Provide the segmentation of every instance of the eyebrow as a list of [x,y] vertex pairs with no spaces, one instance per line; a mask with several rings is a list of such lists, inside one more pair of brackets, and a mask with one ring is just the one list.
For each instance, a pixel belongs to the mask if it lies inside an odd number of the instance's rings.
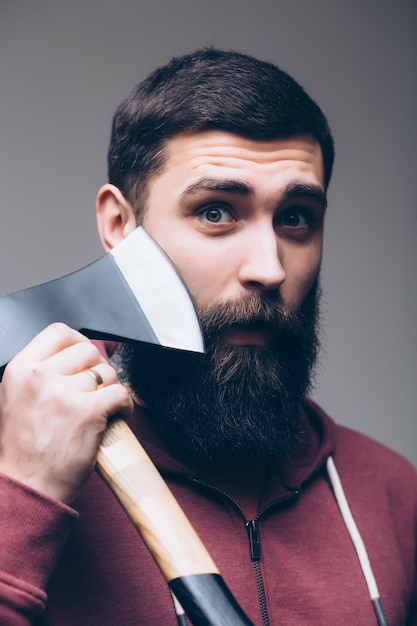
[[283,200],[294,198],[298,198],[311,199],[319,202],[325,210],[327,207],[327,198],[326,194],[322,188],[318,185],[303,183],[293,183],[288,185],[284,193]]
[[180,197],[182,197],[203,191],[217,191],[249,197],[255,195],[254,189],[248,184],[242,181],[231,179],[225,179],[210,177],[202,177],[185,188]]
[[[202,177],[185,188],[181,194],[181,198],[202,191],[216,191],[229,193],[246,197],[255,197],[255,190],[251,185],[243,181],[232,179],[224,179],[212,177]],[[319,202],[325,210],[327,207],[327,198],[325,193],[319,185],[304,183],[290,183],[286,188],[281,199],[281,203],[293,198],[311,199]]]

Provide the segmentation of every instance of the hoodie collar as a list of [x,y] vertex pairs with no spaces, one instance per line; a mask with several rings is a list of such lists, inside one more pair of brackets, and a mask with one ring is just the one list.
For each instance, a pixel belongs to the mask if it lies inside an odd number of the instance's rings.
[[[290,457],[284,460],[277,460],[276,465],[272,464],[270,480],[267,489],[268,494],[267,500],[273,499],[300,490],[305,482],[318,472],[325,464],[328,457],[334,453],[336,442],[336,426],[332,419],[311,400],[307,398],[302,405],[300,436]],[[129,420],[129,424],[155,465],[162,474],[175,474],[191,480],[198,478],[198,474],[193,468],[178,460],[162,438],[153,426],[151,413],[143,407],[136,406],[134,414]]]

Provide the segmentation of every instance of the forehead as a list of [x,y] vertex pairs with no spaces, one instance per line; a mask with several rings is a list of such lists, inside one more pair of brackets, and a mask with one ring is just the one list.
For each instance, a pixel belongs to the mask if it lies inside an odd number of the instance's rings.
[[317,141],[307,136],[299,136],[288,139],[277,139],[265,141],[253,140],[226,132],[214,130],[195,133],[180,134],[167,141],[164,150],[165,154],[164,167],[156,179],[161,178],[177,187],[204,176],[213,176],[242,179],[251,184],[272,184],[276,181],[283,184],[299,177],[304,181],[324,186],[324,170],[321,149]]

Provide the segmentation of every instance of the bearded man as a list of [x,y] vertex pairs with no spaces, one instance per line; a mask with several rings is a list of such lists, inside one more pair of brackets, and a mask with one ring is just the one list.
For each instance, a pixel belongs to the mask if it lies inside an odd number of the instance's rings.
[[[106,486],[92,473],[101,437],[110,415],[123,413],[169,485],[219,567],[226,582],[253,624],[319,625],[334,624],[417,626],[416,581],[417,476],[409,462],[362,435],[339,426],[306,396],[311,387],[318,348],[318,302],[326,197],[333,166],[333,140],[324,114],[299,85],[276,66],[239,53],[205,49],[172,60],[145,79],[121,105],[114,116],[108,159],[109,179],[97,196],[97,223],[104,249],[111,250],[141,223],[173,261],[192,294],[202,324],[207,350],[203,357],[142,345],[96,345],[64,325],[53,325],[36,337],[8,366],[3,377],[0,450],[2,533],[0,556],[0,617],[4,623],[24,625],[168,625],[177,623],[172,598],[155,564]],[[93,368],[105,383],[98,389],[85,370]],[[361,537],[351,542],[351,510]],[[341,504],[340,476],[350,507]]]

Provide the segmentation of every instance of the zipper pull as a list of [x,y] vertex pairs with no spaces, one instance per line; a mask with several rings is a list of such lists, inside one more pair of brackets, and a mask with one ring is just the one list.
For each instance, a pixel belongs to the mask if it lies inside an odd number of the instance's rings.
[[249,539],[251,557],[252,561],[259,561],[261,557],[261,551],[259,534],[258,521],[255,519],[250,521],[246,522],[246,527]]

